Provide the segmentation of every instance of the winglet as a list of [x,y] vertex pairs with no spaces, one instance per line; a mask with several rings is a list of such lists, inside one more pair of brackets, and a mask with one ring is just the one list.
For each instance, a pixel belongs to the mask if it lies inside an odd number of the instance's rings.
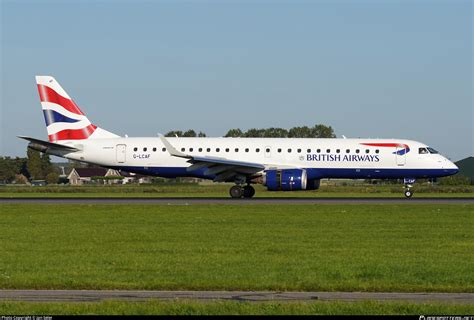
[[186,158],[192,158],[192,157],[183,153],[179,151],[171,145],[167,139],[161,134],[158,134],[160,139],[165,146],[168,151],[172,156]]

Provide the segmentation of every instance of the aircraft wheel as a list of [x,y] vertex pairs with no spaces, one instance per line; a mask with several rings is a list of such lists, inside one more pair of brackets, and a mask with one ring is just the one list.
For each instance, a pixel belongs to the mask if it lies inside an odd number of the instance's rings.
[[404,194],[406,198],[411,198],[413,194],[414,193],[410,190],[409,189],[405,190]]
[[232,198],[241,198],[244,194],[243,188],[237,185],[230,188],[229,193]]
[[243,188],[243,197],[246,198],[252,198],[255,194],[255,189],[250,185],[248,185]]

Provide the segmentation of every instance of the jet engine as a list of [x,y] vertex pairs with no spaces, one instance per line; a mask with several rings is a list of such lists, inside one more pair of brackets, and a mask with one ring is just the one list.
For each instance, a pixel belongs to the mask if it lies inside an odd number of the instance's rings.
[[267,170],[265,173],[263,183],[269,191],[285,191],[306,190],[307,186],[307,172],[303,169],[284,169],[280,170]]

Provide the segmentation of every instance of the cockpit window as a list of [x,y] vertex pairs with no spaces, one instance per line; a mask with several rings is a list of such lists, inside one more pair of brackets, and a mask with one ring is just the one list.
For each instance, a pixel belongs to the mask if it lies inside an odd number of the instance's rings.
[[431,154],[437,154],[440,153],[436,150],[430,147],[427,148]]
[[427,148],[419,148],[419,154],[428,154],[429,152]]

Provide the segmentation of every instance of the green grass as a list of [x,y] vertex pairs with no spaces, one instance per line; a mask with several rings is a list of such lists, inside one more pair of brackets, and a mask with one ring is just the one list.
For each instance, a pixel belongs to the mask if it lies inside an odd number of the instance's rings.
[[209,205],[175,206],[139,205],[72,205],[2,204],[0,210],[0,289],[139,289],[240,290],[331,291],[474,292],[474,205],[418,204],[390,205]]
[[[207,185],[185,184],[163,184],[161,185],[122,185],[54,186],[37,187],[25,186],[6,186],[0,187],[0,198],[25,197],[105,197],[141,197],[145,198],[166,197],[229,197],[228,190],[232,184],[213,184]],[[403,198],[403,185],[374,185],[366,184],[344,185],[340,183],[336,185],[323,185],[320,190],[287,192],[271,192],[261,185],[256,185],[256,197],[307,197],[311,198],[326,197],[384,197]],[[456,186],[426,185],[420,184],[414,188],[415,197],[473,197],[474,191],[474,186]]]
[[342,315],[400,314],[405,315],[422,314],[453,315],[461,315],[472,314],[474,310],[474,305],[455,305],[438,303],[418,304],[399,302],[383,302],[367,301],[354,303],[346,302],[271,302],[259,303],[224,301],[198,302],[177,300],[173,301],[163,301],[152,300],[144,302],[128,302],[110,301],[86,303],[50,303],[0,302],[0,314],[11,314],[80,315],[89,314],[112,315],[202,315],[305,315]]

